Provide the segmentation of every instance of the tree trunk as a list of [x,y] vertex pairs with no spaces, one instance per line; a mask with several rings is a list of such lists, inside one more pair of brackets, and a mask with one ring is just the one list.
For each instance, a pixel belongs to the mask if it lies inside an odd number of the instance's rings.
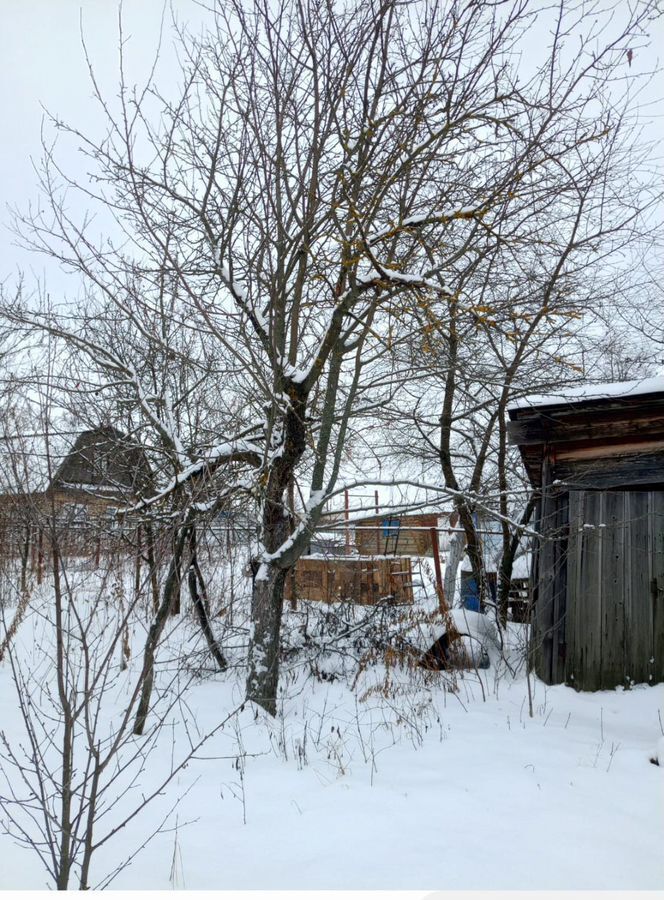
[[156,650],[168,619],[180,595],[181,581],[181,568],[184,551],[190,535],[191,527],[188,523],[182,526],[175,544],[167,578],[164,585],[163,598],[149,631],[144,650],[144,659],[140,678],[142,682],[141,695],[137,710],[134,726],[133,733],[137,735],[143,735],[150,706],[154,680],[154,671]]
[[456,497],[455,502],[456,509],[459,515],[459,520],[465,534],[465,550],[471,565],[472,573],[477,585],[480,611],[484,613],[487,596],[487,580],[483,557],[481,539],[475,524],[472,509],[466,501]]
[[262,565],[255,575],[252,594],[252,613],[253,633],[249,650],[249,670],[247,684],[247,699],[258,704],[272,716],[276,715],[276,705],[279,671],[280,636],[284,591],[287,570],[271,566]]
[[[296,468],[306,449],[306,432],[307,394],[302,384],[286,380],[282,387],[290,402],[282,420],[276,407],[273,433],[278,436],[267,480],[262,515],[260,541],[264,552],[252,563],[253,573],[251,628],[248,657],[247,699],[255,702],[271,715],[275,715],[279,670],[280,638],[285,582],[304,544],[286,564],[283,554],[294,527],[293,512],[287,501],[288,489],[293,480]],[[280,563],[273,562],[268,555],[281,552]],[[291,544],[291,557],[295,547]]]
[[70,695],[70,686],[67,682],[67,642],[68,630],[64,612],[65,602],[62,592],[59,549],[55,538],[52,534],[52,562],[54,582],[56,640],[56,678],[62,719],[61,772],[59,788],[60,792],[60,807],[57,825],[59,829],[59,843],[55,870],[57,890],[68,890],[72,858],[72,809],[74,762],[74,736],[75,718]]
[[149,570],[152,599],[153,613],[156,615],[159,608],[159,589],[158,578],[155,554],[154,533],[151,523],[148,522],[145,527],[145,531],[147,542],[147,558]]
[[498,600],[499,620],[500,624],[503,629],[507,626],[510,595],[515,550],[518,545],[513,547],[510,543],[507,549],[503,551],[500,566],[498,578]]
[[188,584],[191,599],[209,649],[220,670],[225,671],[227,667],[227,662],[215,637],[210,620],[209,607],[205,584],[198,560],[196,529],[192,527],[190,538],[190,562],[188,574]]
[[[452,455],[454,418],[454,401],[457,388],[456,369],[458,362],[459,338],[457,327],[458,303],[455,299],[450,301],[449,307],[450,319],[449,323],[448,350],[449,357],[441,412],[439,421],[440,427],[439,459],[446,486],[457,492],[461,490],[455,474]],[[466,540],[466,550],[478,588],[480,610],[483,611],[486,598],[486,582],[481,543],[473,517],[473,510],[470,504],[457,493],[455,497],[455,505]],[[470,487],[476,490],[481,476],[482,462],[478,458]],[[482,455],[486,454],[486,446]]]

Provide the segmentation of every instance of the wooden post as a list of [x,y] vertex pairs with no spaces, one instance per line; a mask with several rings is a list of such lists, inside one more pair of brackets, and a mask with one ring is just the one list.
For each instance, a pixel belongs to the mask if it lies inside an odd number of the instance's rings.
[[350,555],[350,538],[349,515],[349,493],[347,489],[344,491],[345,507],[345,549],[346,555]]
[[380,543],[381,533],[379,517],[379,495],[377,489],[375,492],[376,524],[376,546],[377,554],[380,555]]
[[25,536],[21,550],[21,592],[22,596],[25,595],[27,588],[27,580],[28,564],[30,557],[31,529],[29,525],[26,525],[24,531]]
[[439,606],[439,610],[445,623],[447,635],[450,643],[459,638],[459,632],[450,613],[450,609],[447,603],[444,591],[440,558],[438,535],[438,529],[433,526],[430,530],[435,571],[436,577]]
[[442,572],[440,560],[438,533],[436,527],[431,527],[430,531],[436,581],[436,587],[438,595],[440,613],[444,614],[448,612],[448,606],[445,597],[443,585]]

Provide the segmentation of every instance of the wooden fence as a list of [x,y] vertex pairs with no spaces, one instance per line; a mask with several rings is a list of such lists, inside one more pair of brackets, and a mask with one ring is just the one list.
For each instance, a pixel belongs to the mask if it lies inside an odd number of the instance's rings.
[[371,605],[383,602],[397,605],[413,603],[413,579],[411,559],[407,557],[385,558],[314,558],[302,557],[296,565],[294,578],[287,580],[286,599],[292,601],[296,599],[324,602],[350,601],[360,604]]

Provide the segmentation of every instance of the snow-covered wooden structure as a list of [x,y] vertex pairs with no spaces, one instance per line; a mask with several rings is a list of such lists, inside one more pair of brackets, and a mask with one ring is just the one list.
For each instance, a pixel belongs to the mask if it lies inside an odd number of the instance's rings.
[[345,601],[366,605],[385,603],[400,605],[413,603],[413,580],[412,563],[409,557],[378,558],[364,557],[321,557],[302,557],[296,565],[294,578],[286,581],[286,599],[291,601],[295,599],[332,603]]
[[529,397],[510,408],[509,434],[512,442],[518,445],[532,485],[541,492],[535,526],[540,535],[533,556],[533,596],[532,659],[536,673],[548,684],[565,682],[583,690],[609,689],[633,683],[664,681],[664,378],[572,389],[557,395]]
[[80,432],[72,448],[64,456],[44,491],[4,494],[0,496],[0,513],[10,518],[13,513],[19,521],[21,510],[33,519],[51,515],[54,509],[58,519],[74,522],[97,518],[147,493],[152,485],[151,471],[145,453],[110,425]]

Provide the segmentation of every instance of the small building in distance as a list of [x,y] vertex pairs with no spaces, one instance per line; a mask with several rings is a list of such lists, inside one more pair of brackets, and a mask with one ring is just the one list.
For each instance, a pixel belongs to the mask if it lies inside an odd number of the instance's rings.
[[81,432],[70,450],[58,465],[45,491],[16,491],[0,495],[0,529],[5,545],[10,547],[18,542],[23,546],[31,541],[30,532],[36,533],[48,523],[66,526],[70,532],[88,530],[94,525],[97,529],[105,521],[110,526],[118,508],[129,504],[149,492],[152,482],[150,467],[144,453],[116,429],[109,425]]
[[121,504],[129,503],[149,491],[152,481],[149,465],[142,449],[136,446],[123,434],[111,426],[103,426],[96,429],[83,431],[57,469],[44,496],[53,497],[61,511],[66,511],[68,507],[83,507],[86,515],[102,514]]
[[365,605],[384,603],[399,605],[413,603],[413,558],[434,556],[434,546],[438,546],[437,531],[439,514],[405,514],[388,511],[361,519],[346,520],[344,511],[330,511],[324,514],[320,525],[311,539],[309,553],[298,560],[293,576],[286,584],[286,598],[292,601],[297,599],[329,602],[345,601]]
[[510,408],[509,436],[518,445],[531,483],[540,493],[535,529],[540,533],[533,552],[533,606],[531,657],[535,671],[547,684],[566,683],[583,690],[610,689],[635,683],[664,682],[664,377],[631,382],[576,388],[555,395],[527,397]]
[[382,514],[354,521],[353,526],[355,545],[359,553],[366,556],[375,555],[380,556],[409,555],[434,557],[434,539],[432,535],[432,530],[438,531],[440,515],[436,513],[408,514],[390,513],[389,510]]

